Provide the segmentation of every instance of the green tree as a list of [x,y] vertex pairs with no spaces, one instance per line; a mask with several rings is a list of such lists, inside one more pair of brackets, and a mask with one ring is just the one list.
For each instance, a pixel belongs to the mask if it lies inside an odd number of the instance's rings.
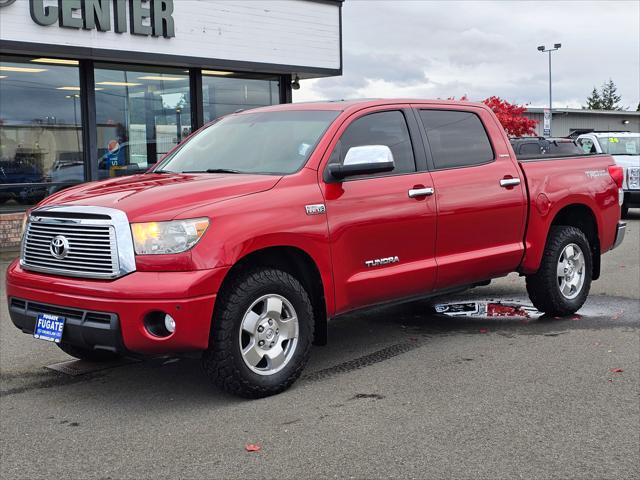
[[615,84],[611,78],[608,82],[604,83],[602,87],[601,100],[602,109],[607,110],[624,110],[619,104],[621,100],[621,96],[616,94],[617,88]]
[[591,95],[587,98],[587,102],[586,106],[583,106],[583,109],[597,110],[602,109],[602,99],[598,90],[594,85]]

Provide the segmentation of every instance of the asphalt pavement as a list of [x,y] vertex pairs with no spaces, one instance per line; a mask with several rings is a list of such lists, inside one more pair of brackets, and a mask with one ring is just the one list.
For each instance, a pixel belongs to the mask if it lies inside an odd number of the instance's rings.
[[[540,317],[530,311],[523,280],[514,274],[466,293],[439,299],[435,303],[472,302],[482,311],[490,302],[511,316],[450,317],[434,313],[433,302],[419,302],[342,317],[330,323],[330,345],[315,348],[303,378],[282,395],[254,401],[232,398],[207,383],[195,358],[169,358],[117,364],[107,369],[72,376],[45,367],[71,359],[54,346],[18,332],[7,317],[4,285],[0,309],[0,478],[156,479],[193,478],[484,478],[488,479],[543,478],[626,479],[640,477],[640,336],[640,213],[635,210],[623,245],[603,258],[603,277],[593,284],[591,296],[578,315],[562,319]],[[246,444],[258,444],[259,451],[247,452]],[[10,257],[3,256],[2,274]]]

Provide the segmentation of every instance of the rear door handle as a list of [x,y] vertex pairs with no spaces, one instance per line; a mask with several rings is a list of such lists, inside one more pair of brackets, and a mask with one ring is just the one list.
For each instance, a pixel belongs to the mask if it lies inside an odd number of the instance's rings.
[[424,187],[426,188],[421,188],[409,189],[408,194],[409,198],[414,198],[424,196],[430,196],[434,194],[434,189],[430,187]]
[[500,180],[500,186],[504,188],[512,187],[515,186],[520,185],[521,181],[519,178],[504,178]]

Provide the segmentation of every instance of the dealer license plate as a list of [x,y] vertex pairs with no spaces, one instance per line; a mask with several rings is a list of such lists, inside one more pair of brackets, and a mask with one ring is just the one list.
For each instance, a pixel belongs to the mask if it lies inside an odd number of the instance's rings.
[[34,333],[34,337],[43,340],[59,343],[61,340],[65,322],[65,318],[49,314],[39,314],[37,318]]

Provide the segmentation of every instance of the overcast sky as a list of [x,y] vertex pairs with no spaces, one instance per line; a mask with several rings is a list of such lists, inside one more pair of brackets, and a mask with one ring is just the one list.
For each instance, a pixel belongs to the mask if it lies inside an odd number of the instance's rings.
[[548,55],[537,51],[536,46],[562,43],[562,49],[552,54],[554,107],[581,107],[593,88],[612,78],[616,84],[624,106],[635,110],[640,100],[640,5],[639,0],[586,2],[467,1],[463,2],[415,0],[346,0],[343,9],[343,77],[302,81],[300,90],[294,92],[294,101],[370,97],[397,97],[442,98],[466,95],[473,101],[495,95],[516,103],[542,107],[548,104]]

